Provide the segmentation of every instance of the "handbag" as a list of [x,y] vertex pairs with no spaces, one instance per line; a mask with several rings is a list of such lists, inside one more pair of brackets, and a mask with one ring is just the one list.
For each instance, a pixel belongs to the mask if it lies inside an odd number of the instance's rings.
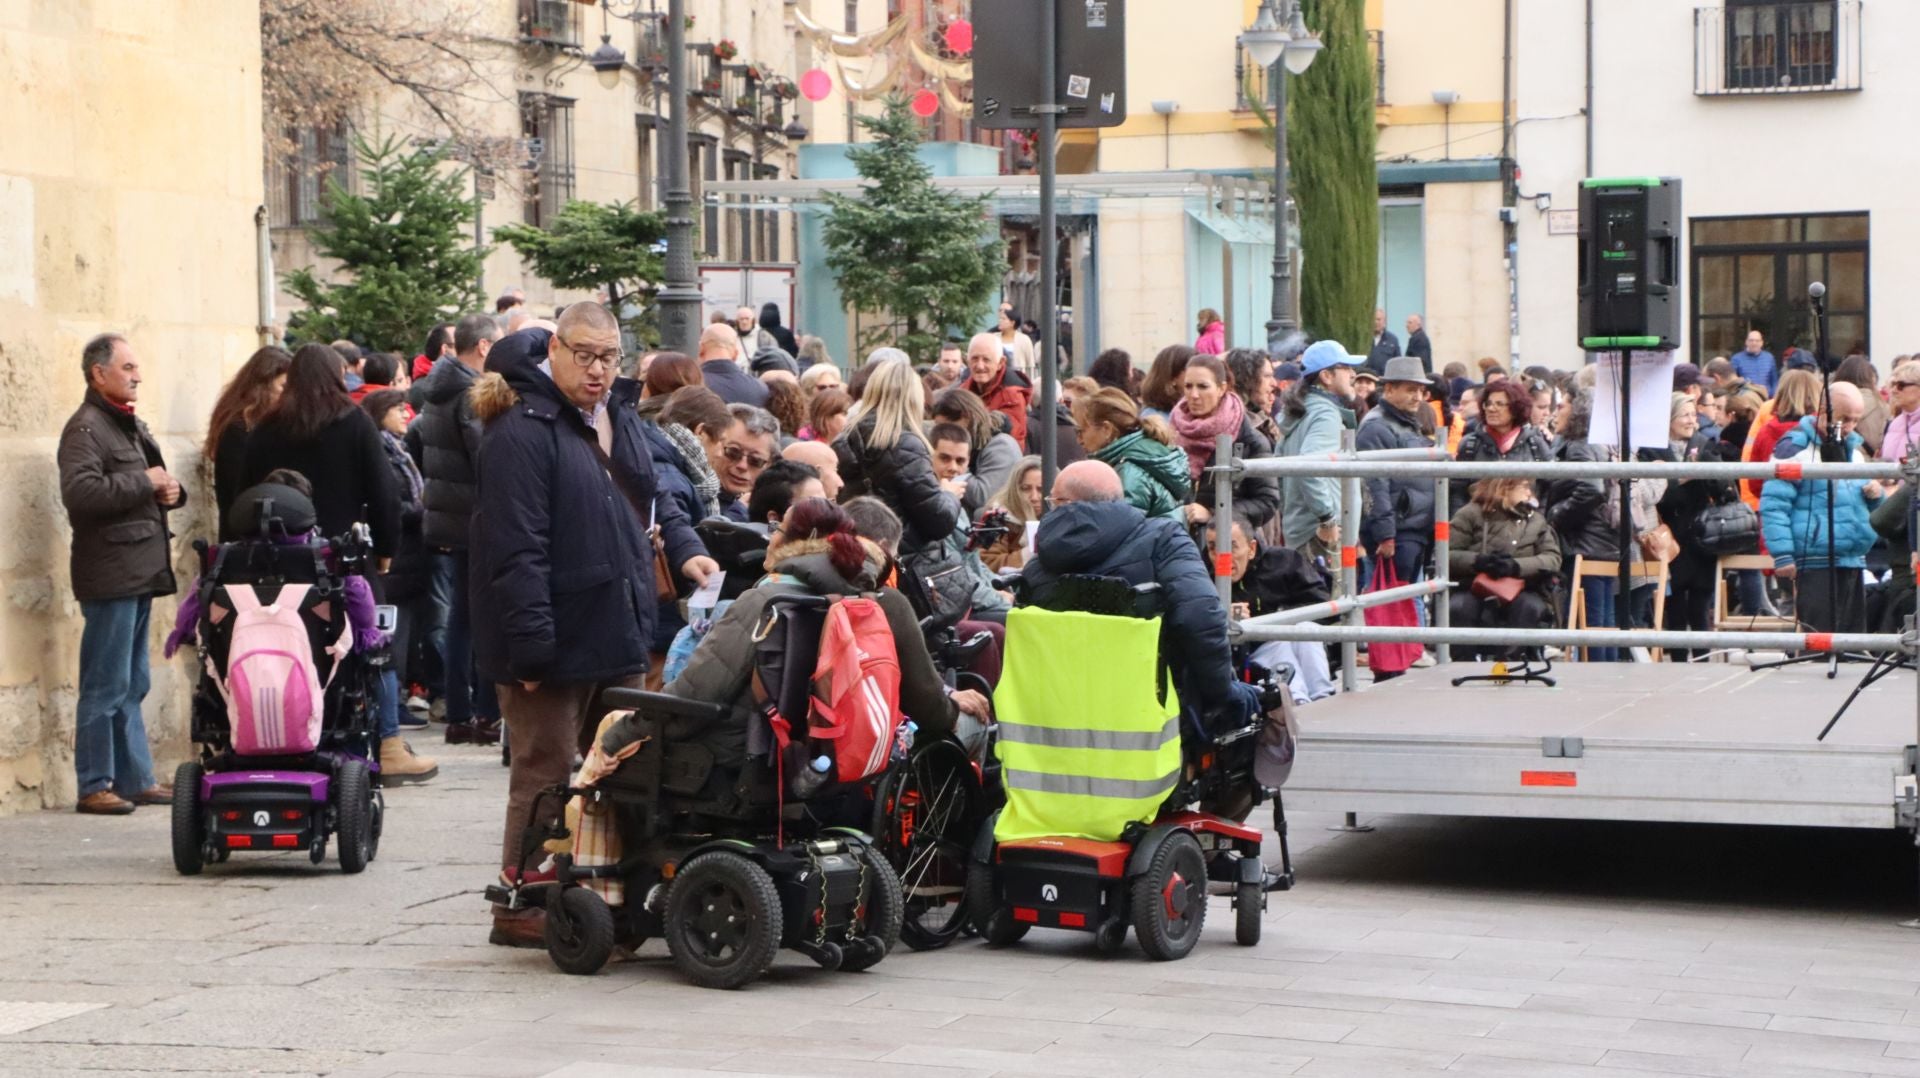
[[1704,553],[1716,557],[1754,553],[1758,551],[1760,527],[1757,513],[1743,502],[1734,501],[1726,504],[1711,505],[1702,510],[1694,520],[1693,530],[1695,547]]
[[[646,533],[654,548],[653,571],[656,604],[677,601],[678,597],[676,578],[664,548],[658,537],[658,529],[653,508],[650,504],[644,512],[641,501],[629,487],[625,475],[602,447],[591,429],[586,439],[596,456],[599,463],[635,513],[648,521]],[[607,421],[613,421],[610,413]]]
[[1654,527],[1641,532],[1636,536],[1636,541],[1642,553],[1644,560],[1663,563],[1672,561],[1680,552],[1680,545],[1668,525],[1661,523]]
[[1495,599],[1504,604],[1511,604],[1526,587],[1525,579],[1518,577],[1496,577],[1486,573],[1478,573],[1473,579],[1470,585],[1471,594],[1480,599]]
[[[1423,646],[1416,643],[1391,643],[1375,642],[1368,646],[1368,667],[1378,673],[1402,673],[1421,657]],[[1365,623],[1371,627],[1409,628],[1417,625],[1416,599],[1407,599],[1366,608],[1363,612]],[[1402,586],[1391,558],[1381,557],[1375,559],[1369,592]]]

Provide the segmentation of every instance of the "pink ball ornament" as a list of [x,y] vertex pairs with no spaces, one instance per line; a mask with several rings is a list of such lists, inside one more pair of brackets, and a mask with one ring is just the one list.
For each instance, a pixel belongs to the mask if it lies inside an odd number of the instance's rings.
[[799,86],[802,95],[812,102],[818,102],[827,98],[832,93],[832,79],[826,71],[816,67],[806,72],[800,77]]
[[932,90],[922,89],[913,96],[910,107],[914,114],[923,119],[930,118],[938,111],[940,104],[939,97]]
[[961,19],[950,24],[944,32],[944,40],[949,49],[956,54],[965,55],[972,51],[974,43],[974,29],[969,20]]

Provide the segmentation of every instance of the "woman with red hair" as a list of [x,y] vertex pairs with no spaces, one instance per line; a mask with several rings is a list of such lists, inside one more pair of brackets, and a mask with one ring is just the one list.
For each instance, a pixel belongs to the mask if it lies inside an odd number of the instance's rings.
[[[1553,459],[1552,446],[1546,434],[1529,424],[1533,402],[1528,392],[1510,380],[1487,385],[1480,391],[1480,425],[1470,427],[1461,438],[1455,457],[1457,461],[1492,462],[1496,461],[1539,462]],[[1457,513],[1467,505],[1473,480],[1456,478],[1450,484],[1450,516]]]

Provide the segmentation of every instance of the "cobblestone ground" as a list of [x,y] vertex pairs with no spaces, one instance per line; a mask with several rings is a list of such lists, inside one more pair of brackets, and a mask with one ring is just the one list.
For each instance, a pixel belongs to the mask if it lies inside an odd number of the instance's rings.
[[390,827],[378,862],[358,878],[287,855],[239,859],[189,880],[171,870],[164,808],[113,820],[50,812],[0,822],[0,1073],[446,1075],[606,1078],[698,1071],[841,1075],[1077,1074],[1466,1075],[1920,1076],[1920,933],[1896,926],[1915,912],[1914,850],[1896,834],[1383,817],[1373,833],[1329,833],[1327,817],[1295,819],[1301,889],[1274,897],[1261,947],[1234,947],[1226,901],[1218,898],[1201,947],[1182,963],[1149,963],[1135,948],[1101,959],[1085,936],[1039,932],[1007,952],[966,941],[938,954],[898,952],[868,974],[823,974],[789,952],[765,981],[735,994],[700,991],[677,981],[659,944],[591,979],[556,974],[544,954],[487,947],[485,908],[473,892],[491,876],[505,776],[491,752],[433,747],[444,769],[433,785],[392,792]]

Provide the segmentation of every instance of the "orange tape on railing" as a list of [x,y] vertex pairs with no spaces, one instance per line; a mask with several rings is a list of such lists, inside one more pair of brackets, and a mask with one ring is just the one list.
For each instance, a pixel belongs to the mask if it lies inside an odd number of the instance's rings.
[[1796,481],[1801,479],[1803,475],[1803,468],[1801,462],[1776,462],[1775,469],[1775,477],[1783,480]]
[[1232,554],[1225,552],[1216,552],[1214,560],[1214,575],[1221,577],[1227,577],[1232,575]]
[[1355,546],[1342,546],[1340,553],[1340,563],[1343,568],[1352,568],[1357,566],[1359,558],[1359,548]]
[[1808,650],[1824,652],[1833,650],[1833,633],[1808,633],[1805,637]]
[[1450,541],[1450,521],[1441,519],[1435,521],[1434,528],[1434,537],[1436,542],[1446,542]]

